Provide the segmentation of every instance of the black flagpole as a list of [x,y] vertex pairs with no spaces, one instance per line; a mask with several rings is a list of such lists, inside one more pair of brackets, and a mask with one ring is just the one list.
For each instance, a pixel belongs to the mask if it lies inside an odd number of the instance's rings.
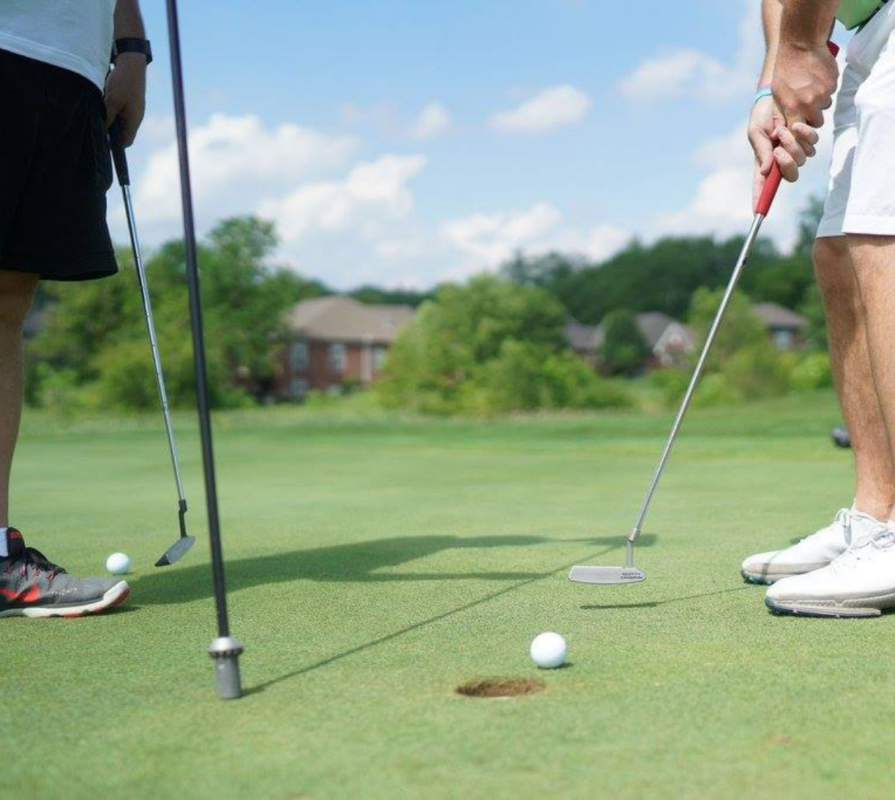
[[198,410],[202,448],[213,578],[217,615],[218,637],[211,644],[209,652],[215,663],[217,692],[220,699],[234,699],[241,696],[240,676],[238,659],[243,650],[241,642],[230,635],[226,591],[224,561],[221,542],[208,389],[202,313],[199,286],[199,276],[187,139],[187,130],[177,5],[176,0],[166,0],[176,127],[179,156],[187,277],[191,318]]

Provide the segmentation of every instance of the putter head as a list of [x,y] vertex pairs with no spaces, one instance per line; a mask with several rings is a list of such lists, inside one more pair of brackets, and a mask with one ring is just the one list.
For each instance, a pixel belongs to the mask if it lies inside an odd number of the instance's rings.
[[574,582],[598,585],[614,585],[641,582],[646,579],[646,575],[640,570],[634,567],[573,566],[569,574],[569,579]]
[[195,537],[191,536],[181,536],[155,563],[155,567],[161,567],[173,564],[181,559],[192,547],[195,543]]

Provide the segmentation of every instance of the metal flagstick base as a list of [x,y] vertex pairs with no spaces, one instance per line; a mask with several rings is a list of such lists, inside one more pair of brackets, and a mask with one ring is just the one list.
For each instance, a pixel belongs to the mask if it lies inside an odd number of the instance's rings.
[[177,6],[176,0],[166,0],[170,54],[179,158],[184,226],[184,238],[194,354],[198,407],[203,460],[218,632],[218,636],[209,646],[209,653],[214,661],[217,692],[219,699],[234,699],[241,696],[239,657],[244,650],[241,642],[230,635],[226,592],[225,569],[220,532],[206,364],[195,229],[191,188],[181,52]]

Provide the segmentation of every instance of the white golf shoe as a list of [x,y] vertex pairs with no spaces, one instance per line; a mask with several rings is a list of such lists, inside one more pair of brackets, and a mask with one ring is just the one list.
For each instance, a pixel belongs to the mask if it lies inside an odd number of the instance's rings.
[[847,550],[850,544],[875,531],[882,524],[871,516],[848,509],[841,509],[831,524],[786,549],[762,553],[751,556],[744,561],[741,568],[741,575],[747,581],[758,584],[771,584],[782,579],[811,572],[825,567]]
[[774,613],[826,617],[878,617],[885,608],[895,607],[895,528],[880,523],[873,533],[855,542],[847,551],[828,566],[810,573],[782,579],[767,590],[766,605]]

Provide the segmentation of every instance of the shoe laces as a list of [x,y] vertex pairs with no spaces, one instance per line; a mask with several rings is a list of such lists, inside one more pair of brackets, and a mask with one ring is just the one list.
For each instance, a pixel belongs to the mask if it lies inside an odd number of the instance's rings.
[[17,570],[23,577],[28,575],[29,568],[33,570],[36,577],[40,577],[43,572],[48,580],[53,580],[58,574],[62,574],[67,571],[52,562],[36,548],[26,547],[19,553],[9,559],[5,569],[5,574],[11,574]]
[[876,551],[887,551],[895,545],[895,530],[885,525],[881,525],[872,532],[864,536],[859,540],[851,545],[848,550],[831,564],[831,568],[835,571],[847,566],[852,566],[857,562],[862,561],[864,556],[870,554],[867,548],[872,548]]
[[883,526],[853,545],[853,549],[858,550],[871,546],[879,550],[885,550],[895,545],[895,531],[886,526]]

